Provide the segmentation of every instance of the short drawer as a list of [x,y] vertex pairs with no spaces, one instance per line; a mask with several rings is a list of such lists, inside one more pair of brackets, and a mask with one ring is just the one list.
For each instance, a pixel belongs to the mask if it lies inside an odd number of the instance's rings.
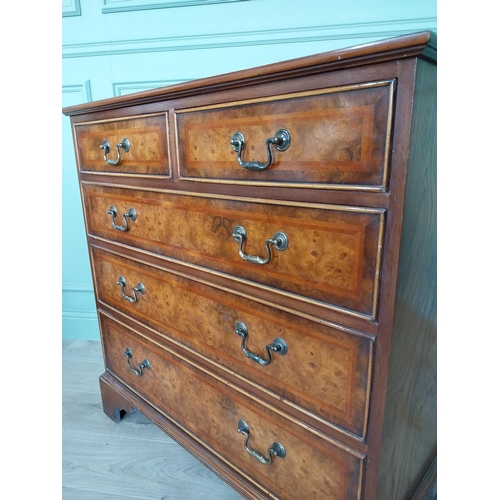
[[[178,355],[163,349],[101,314],[100,318],[107,368],[138,394],[156,407],[189,433],[197,437],[198,441],[265,492],[270,491],[274,498],[302,500],[307,499],[356,500],[360,499],[364,460],[364,456],[334,441],[316,433],[298,421],[293,421],[277,413],[201,368],[193,365]],[[276,450],[277,456],[268,453],[269,448]],[[270,457],[273,461],[268,465],[264,464]]]
[[[363,335],[352,334],[322,325],[198,282],[92,247],[91,251],[98,300],[170,337],[222,365],[230,372],[266,391],[271,391],[275,398],[327,425],[347,431],[362,439],[365,435],[368,410],[373,350],[373,340]],[[132,291],[141,282],[144,293]],[[117,284],[121,275],[125,279],[126,285]],[[265,346],[278,346],[278,350],[267,350]]]
[[82,172],[131,174],[132,175],[170,177],[170,171],[168,155],[167,126],[167,118],[165,114],[151,116],[131,117],[117,120],[80,123],[74,125],[77,156],[79,167]]
[[[376,313],[377,290],[385,209],[325,205],[288,204],[284,201],[278,204],[197,196],[190,196],[97,186],[83,184],[83,191],[88,232],[93,235],[147,250],[187,263],[223,273],[231,278],[271,289],[298,299],[372,319]],[[124,226],[123,216],[134,210],[137,219],[133,222],[126,216],[127,231],[113,229],[112,222]],[[115,208],[116,218],[111,212],[111,207]]]
[[[263,184],[315,188],[382,190],[386,187],[393,106],[394,81],[390,80],[276,96],[271,98],[181,110],[176,111],[177,140],[180,179],[235,184]],[[267,139],[273,139],[268,152]]]

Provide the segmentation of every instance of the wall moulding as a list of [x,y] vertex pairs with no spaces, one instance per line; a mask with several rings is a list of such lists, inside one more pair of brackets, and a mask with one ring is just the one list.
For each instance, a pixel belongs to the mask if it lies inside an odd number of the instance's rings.
[[73,292],[82,293],[80,292],[89,293],[93,293],[94,291],[92,284],[83,284],[67,283],[63,283],[62,287],[63,293],[66,292]]
[[181,7],[198,6],[234,2],[249,1],[247,0],[103,0],[102,14],[133,11],[157,9]]
[[80,99],[81,103],[88,102],[92,102],[91,88],[91,84],[90,80],[86,80],[84,84],[70,85],[62,85],[62,92],[68,94],[78,94],[82,97]]
[[120,96],[125,95],[130,93],[146,91],[148,90],[180,83],[187,81],[196,79],[196,77],[191,78],[162,80],[141,81],[117,82],[113,84],[113,96]]
[[62,17],[80,16],[81,14],[81,7],[80,0],[63,0],[62,3]]
[[93,42],[69,44],[63,44],[63,58],[89,57],[141,53],[226,48],[244,46],[266,45],[341,40],[353,40],[353,44],[359,39],[379,39],[408,34],[417,31],[431,30],[437,32],[437,17],[407,19],[334,25],[272,29],[221,33],[216,33],[166,37],[118,40],[106,40]]

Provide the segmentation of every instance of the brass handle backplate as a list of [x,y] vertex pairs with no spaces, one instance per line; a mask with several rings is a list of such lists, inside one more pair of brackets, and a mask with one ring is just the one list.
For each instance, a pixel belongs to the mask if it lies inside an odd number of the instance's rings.
[[250,430],[248,424],[242,420],[239,420],[238,425],[237,431],[242,434],[245,438],[244,445],[246,451],[254,458],[261,463],[265,465],[271,465],[273,461],[273,457],[285,458],[286,454],[286,450],[282,444],[278,442],[274,442],[271,446],[267,451],[267,457],[255,450],[252,450],[248,445]]
[[122,142],[116,145],[117,156],[117,160],[108,159],[107,156],[110,152],[110,143],[106,140],[99,146],[104,152],[104,161],[109,165],[115,166],[121,163],[121,159],[120,147],[124,152],[129,153],[131,145],[130,141],[125,137]]
[[262,265],[269,262],[271,255],[271,246],[280,251],[285,250],[288,246],[288,238],[284,232],[278,232],[271,238],[265,240],[267,254],[265,258],[257,256],[249,255],[244,253],[242,248],[246,238],[246,230],[241,226],[237,226],[233,228],[232,236],[239,244],[238,253],[243,260]]
[[127,357],[127,361],[129,369],[129,370],[137,376],[142,376],[143,374],[143,370],[146,369],[151,370],[151,366],[149,361],[145,358],[141,364],[140,362],[137,369],[131,366],[130,361],[132,359],[133,355],[131,350],[128,346],[124,352],[124,356]]
[[258,171],[267,169],[270,165],[272,160],[270,145],[273,144],[278,151],[285,151],[289,148],[291,140],[290,133],[285,129],[281,129],[276,132],[275,136],[267,139],[266,141],[266,145],[268,156],[266,163],[254,162],[243,162],[241,156],[242,152],[245,147],[245,138],[241,132],[236,132],[232,137],[230,141],[231,147],[238,153],[237,158],[238,164],[245,169],[250,170]]
[[145,294],[145,289],[144,285],[140,282],[134,287],[132,288],[133,296],[134,297],[127,296],[124,292],[125,287],[126,285],[126,281],[124,277],[120,275],[117,281],[117,284],[121,286],[121,291],[122,297],[126,300],[131,303],[136,303],[138,298],[136,293]]
[[107,212],[111,216],[111,220],[113,229],[121,231],[126,231],[128,228],[128,219],[135,221],[137,218],[137,214],[134,208],[130,208],[128,212],[123,214],[124,224],[123,226],[117,225],[114,221],[118,214],[116,207],[112,205]]
[[267,359],[265,359],[247,350],[245,344],[248,334],[248,329],[244,322],[239,321],[235,323],[235,333],[241,337],[242,336],[241,349],[245,356],[263,366],[269,365],[271,362],[271,352],[281,355],[285,355],[288,351],[288,347],[285,341],[281,338],[277,338],[273,340],[272,344],[266,345]]

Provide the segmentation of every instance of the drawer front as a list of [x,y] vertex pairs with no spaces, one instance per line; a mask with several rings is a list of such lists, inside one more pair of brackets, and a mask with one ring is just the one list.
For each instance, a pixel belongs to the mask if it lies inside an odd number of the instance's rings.
[[[385,81],[281,96],[256,101],[177,111],[176,116],[180,178],[202,181],[252,184],[267,183],[290,184],[296,187],[309,187],[347,189],[380,189],[386,185],[391,124],[393,92],[393,81]],[[280,133],[281,144],[270,146],[272,161],[264,170],[252,170],[251,162],[258,162],[261,168],[266,166],[268,156],[266,141],[284,128],[289,133],[289,144],[287,148],[287,136]],[[237,131],[244,136],[244,146],[240,156],[243,166],[237,162],[238,148],[233,148],[230,142]]]
[[[167,119],[166,114],[149,116],[91,123],[76,124],[75,129],[77,156],[80,170],[97,173],[111,173],[170,177],[170,170],[168,158],[167,125]],[[109,145],[106,162],[104,158],[105,150],[100,147],[106,140]],[[124,144],[118,149],[120,156],[118,164],[111,164],[118,161],[117,144]],[[126,138],[129,142],[129,151],[125,146]]]
[[[384,217],[384,210],[333,206],[287,205],[283,201],[279,205],[210,198],[83,185],[88,230],[90,234],[141,248],[188,263],[224,273],[235,279],[242,279],[272,288],[280,293],[327,307],[357,313],[363,317],[373,318],[375,313]],[[135,222],[129,222],[127,231],[113,230],[108,212],[111,206],[115,206],[119,219],[133,207],[137,215]],[[281,251],[267,241],[279,233],[284,233],[288,240],[288,247]],[[244,228],[246,240],[240,245],[234,236],[236,228]],[[261,265],[250,260],[268,256],[268,246],[270,261]]]
[[[103,302],[206,356],[222,365],[246,381],[250,381],[273,393],[275,398],[309,414],[327,424],[344,429],[360,438],[364,437],[368,407],[373,344],[371,339],[324,326],[203,284],[91,247],[98,299]],[[122,296],[122,286],[117,283],[119,276],[123,276],[127,284],[123,290],[125,295],[133,297],[132,287],[140,283],[144,284],[145,294],[136,293],[137,301],[132,303]],[[265,349],[278,338],[287,345],[281,348],[282,355]],[[242,337],[241,332],[246,329],[247,336]],[[268,365],[260,364],[271,360]]]
[[[135,335],[121,325],[101,314],[101,322],[107,367],[135,391],[173,419],[237,470],[263,489],[282,499],[301,499],[357,500],[360,496],[364,457],[323,439],[306,428],[278,414],[238,391],[203,370],[188,363],[179,357]],[[248,448],[267,458],[267,450],[275,441],[285,448],[286,457],[275,457],[269,466],[259,462],[244,448],[245,436],[237,431],[240,419],[247,423],[249,430]],[[149,361],[149,369],[140,367]],[[123,356],[128,347],[130,357]],[[138,373],[132,373],[127,363]]]

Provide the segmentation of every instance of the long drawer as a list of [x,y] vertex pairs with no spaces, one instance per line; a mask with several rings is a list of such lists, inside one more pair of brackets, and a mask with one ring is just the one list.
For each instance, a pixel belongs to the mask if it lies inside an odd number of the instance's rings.
[[292,185],[296,187],[350,189],[384,189],[387,179],[394,86],[394,81],[376,81],[361,84],[274,96],[267,98],[180,110],[176,111],[178,161],[181,179],[236,184]]
[[[379,270],[383,239],[384,209],[327,205],[311,205],[295,203],[266,203],[261,200],[247,201],[144,191],[82,184],[88,233],[173,258],[181,262],[221,272],[235,279],[240,279],[269,287],[280,293],[327,307],[350,312],[372,320],[376,315]],[[129,216],[131,208],[135,214],[135,219]],[[116,230],[116,225],[127,230]]]
[[[192,280],[92,247],[91,251],[98,300],[174,339],[222,365],[228,370],[272,393],[275,398],[329,425],[342,428],[361,438],[365,436],[368,408],[373,350],[373,340],[367,336],[351,334],[304,319]],[[140,283],[144,287],[141,292],[132,290]],[[125,285],[117,283],[121,275]]]
[[306,499],[356,500],[360,499],[364,462],[364,456],[314,432],[310,429],[279,414],[242,393],[200,367],[194,366],[179,356],[162,348],[135,334],[120,324],[101,314],[100,319],[106,356],[106,367],[126,384],[178,424],[232,467],[273,498],[302,500]]

